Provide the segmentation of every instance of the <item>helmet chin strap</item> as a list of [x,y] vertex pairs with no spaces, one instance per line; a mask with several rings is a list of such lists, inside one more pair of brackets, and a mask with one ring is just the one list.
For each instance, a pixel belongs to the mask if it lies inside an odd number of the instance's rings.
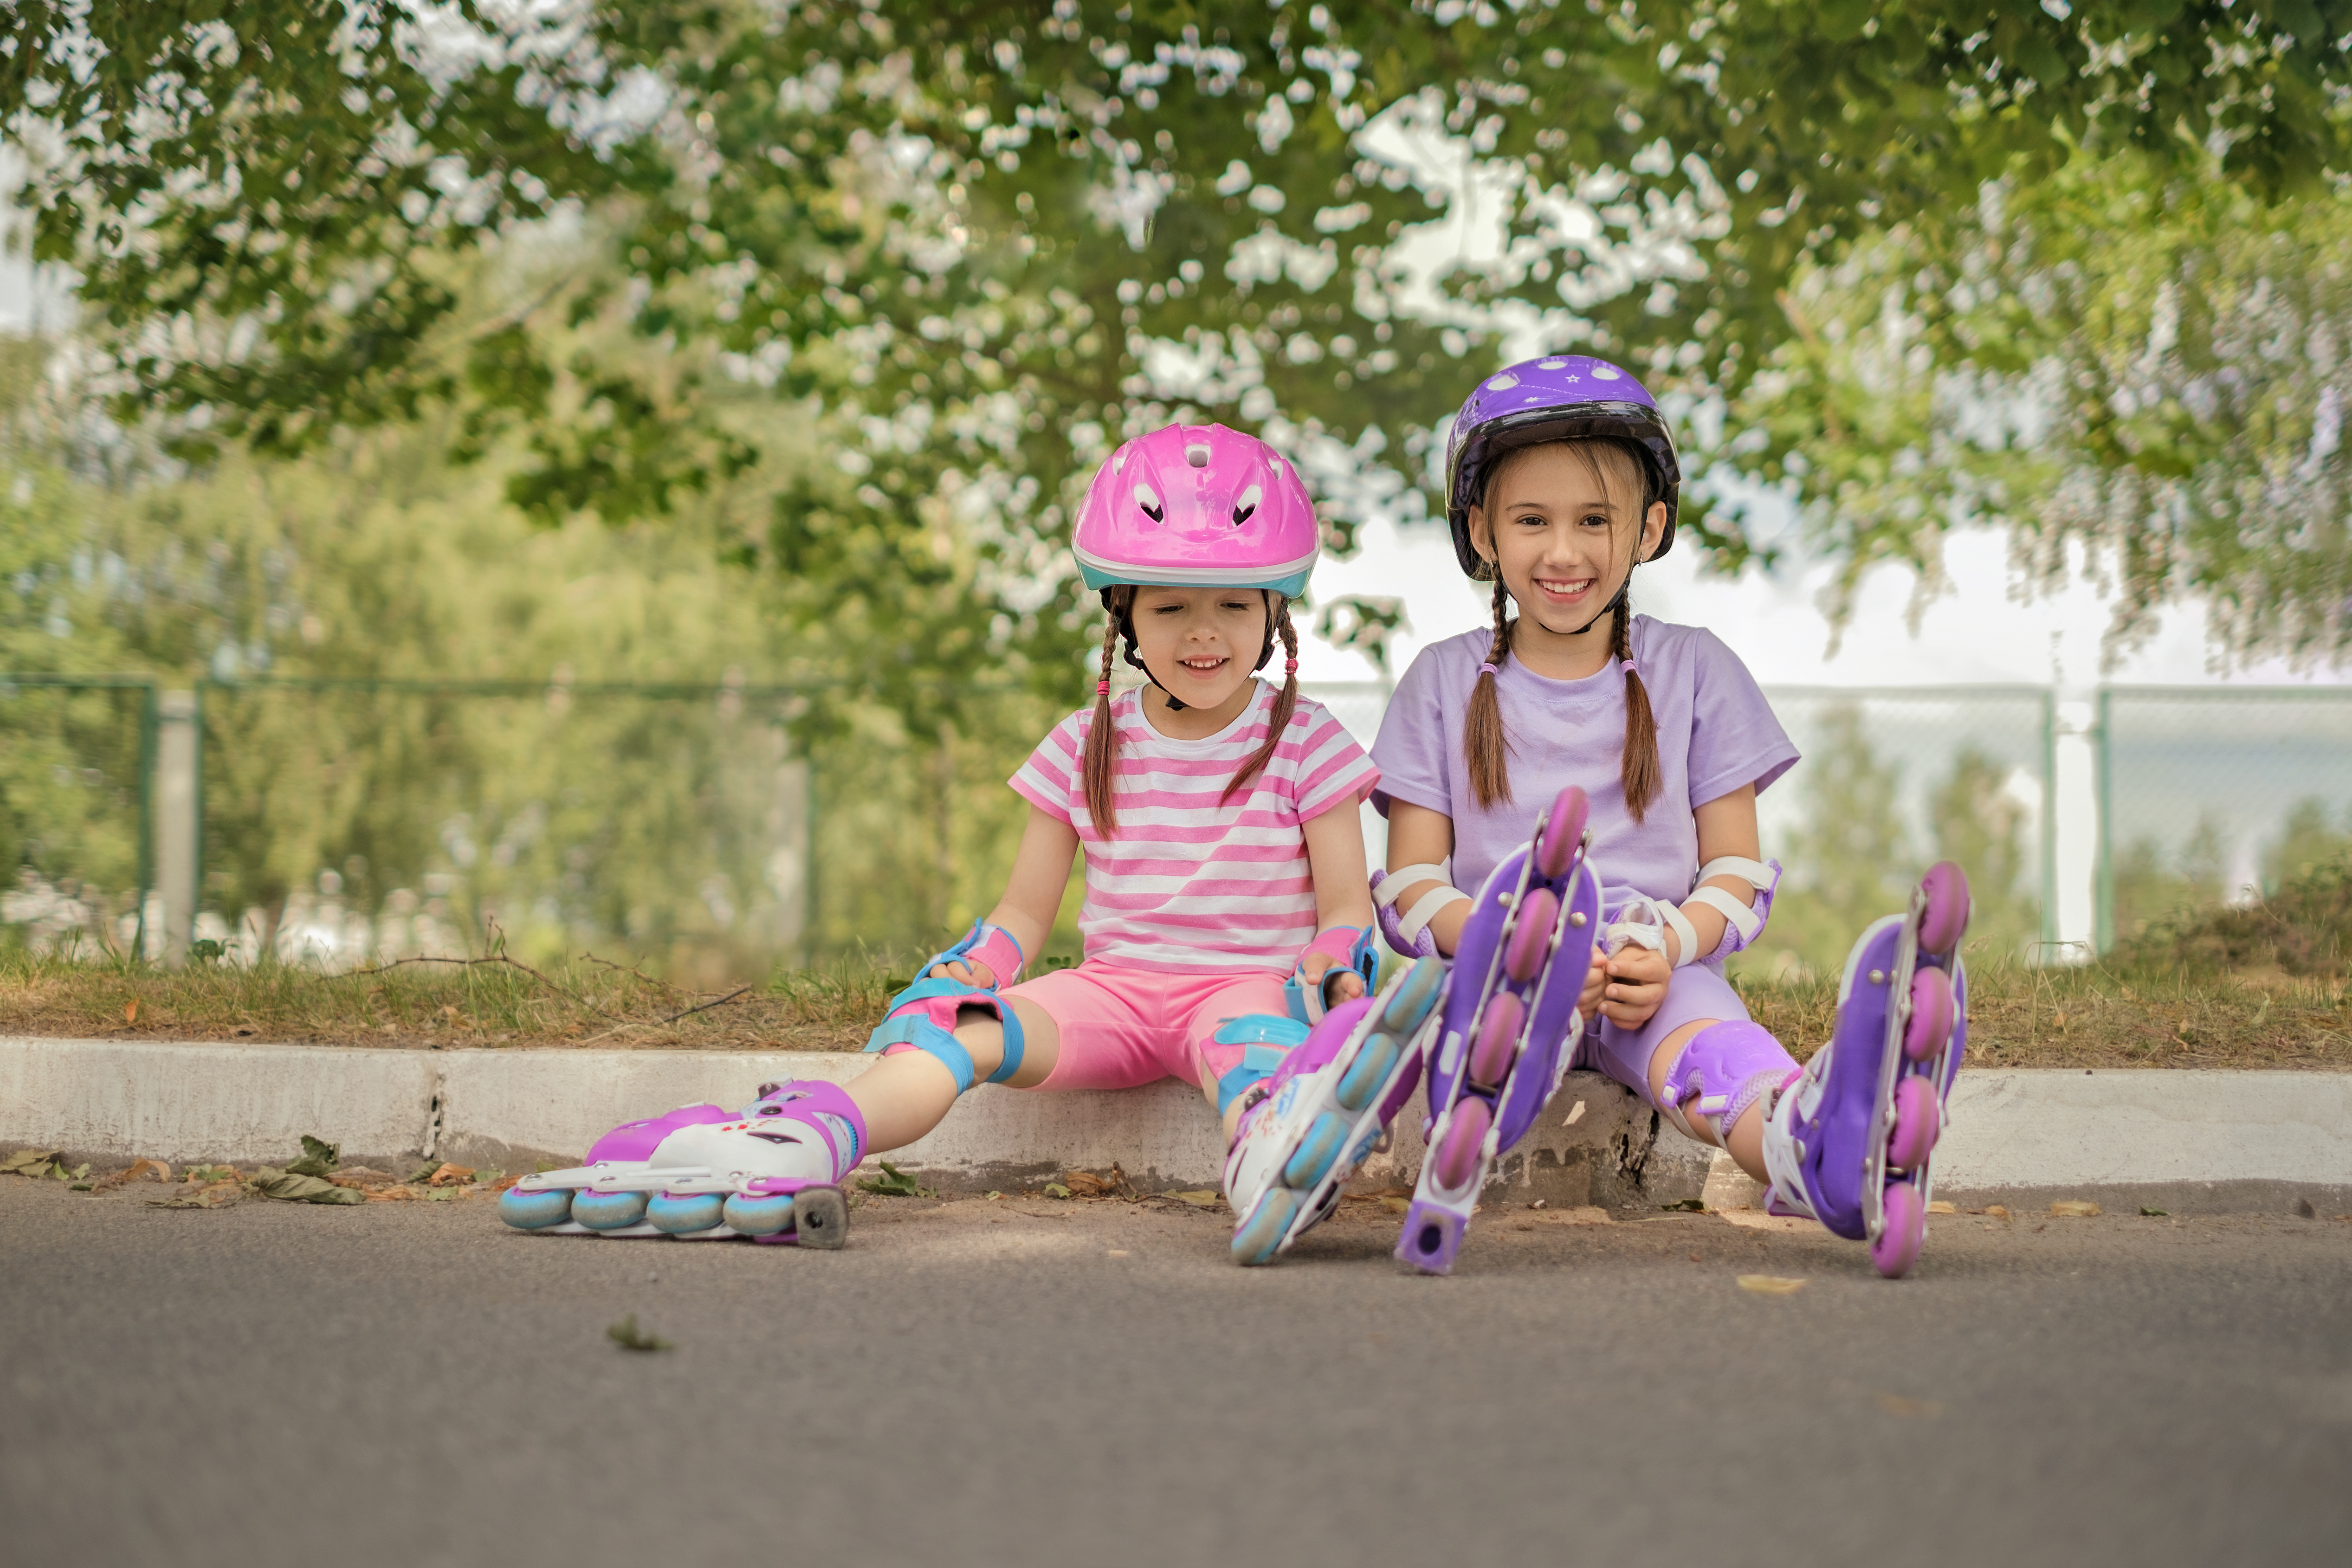
[[[1162,691],[1171,712],[1185,711],[1190,706],[1161,684],[1139,656],[1131,612],[1121,619],[1120,632],[1125,645],[1123,658],[1128,664],[1143,672],[1152,685]],[[1252,673],[1262,670],[1270,658],[1276,639],[1274,611],[1269,601],[1266,610],[1265,628],[1261,650]]]
[[1622,606],[1629,593],[1632,571],[1629,568],[1626,579],[1610,602],[1582,626],[1565,635],[1577,636],[1591,630],[1601,619],[1607,617]]

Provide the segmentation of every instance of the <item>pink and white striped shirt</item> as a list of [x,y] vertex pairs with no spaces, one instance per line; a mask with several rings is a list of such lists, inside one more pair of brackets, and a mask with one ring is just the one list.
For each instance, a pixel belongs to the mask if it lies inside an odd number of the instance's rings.
[[1219,803],[1235,770],[1265,743],[1276,691],[1263,681],[1241,716],[1215,736],[1195,740],[1171,739],[1150,727],[1135,689],[1113,698],[1111,709],[1118,740],[1114,776],[1118,831],[1107,840],[1086,805],[1084,755],[1094,710],[1081,709],[1057,725],[1010,781],[1016,793],[1076,828],[1085,850],[1086,889],[1079,917],[1086,958],[1161,974],[1288,971],[1316,931],[1317,906],[1302,823],[1334,807],[1362,802],[1379,781],[1379,771],[1344,727],[1321,706],[1301,695],[1273,758],[1240,792]]

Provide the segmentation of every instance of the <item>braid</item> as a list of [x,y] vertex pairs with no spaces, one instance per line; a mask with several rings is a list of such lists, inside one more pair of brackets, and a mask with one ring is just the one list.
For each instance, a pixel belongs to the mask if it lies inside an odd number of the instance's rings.
[[1084,772],[1087,808],[1097,830],[1107,840],[1116,832],[1114,768],[1117,741],[1109,691],[1114,655],[1133,600],[1133,588],[1121,586],[1107,591],[1106,602],[1108,617],[1102,643],[1097,695],[1087,739]]
[[1492,601],[1493,631],[1487,655],[1475,685],[1465,723],[1465,747],[1472,788],[1482,809],[1492,809],[1497,802],[1508,803],[1513,800],[1507,758],[1511,747],[1500,716],[1496,671],[1509,655],[1514,622],[1507,618],[1509,598],[1498,568],[1494,581]]
[[1640,821],[1663,790],[1655,718],[1645,688],[1633,663],[1630,638],[1630,571],[1626,588],[1622,590],[1612,632],[1612,654],[1622,665],[1625,677],[1626,719],[1620,779],[1627,808],[1636,823]]
[[1221,806],[1272,761],[1294,713],[1297,695],[1297,639],[1286,600],[1281,601],[1276,612],[1274,629],[1286,651],[1285,681],[1276,699],[1265,740],[1257,752],[1234,774],[1220,798]]

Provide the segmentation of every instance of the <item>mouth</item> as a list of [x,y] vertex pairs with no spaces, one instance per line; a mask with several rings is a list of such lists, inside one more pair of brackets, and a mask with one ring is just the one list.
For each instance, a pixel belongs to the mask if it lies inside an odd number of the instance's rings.
[[1214,674],[1232,662],[1228,656],[1197,655],[1178,660],[1178,667],[1197,677],[1206,678]]
[[1545,602],[1564,606],[1580,604],[1591,593],[1599,580],[1593,575],[1576,577],[1559,576],[1547,577],[1539,575],[1533,578],[1533,585]]

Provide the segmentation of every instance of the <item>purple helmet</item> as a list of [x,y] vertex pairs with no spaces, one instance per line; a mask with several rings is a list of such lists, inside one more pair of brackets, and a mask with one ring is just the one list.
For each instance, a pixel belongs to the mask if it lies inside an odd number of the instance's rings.
[[1652,560],[1664,556],[1673,540],[1678,507],[1679,465],[1671,435],[1651,395],[1632,374],[1612,363],[1586,355],[1551,355],[1511,366],[1488,377],[1471,394],[1456,415],[1447,450],[1447,515],[1457,558],[1466,574],[1480,579],[1486,569],[1469,539],[1467,512],[1482,492],[1492,461],[1503,452],[1536,444],[1588,437],[1614,437],[1627,440],[1648,455],[1658,494],[1667,509],[1665,527]]

